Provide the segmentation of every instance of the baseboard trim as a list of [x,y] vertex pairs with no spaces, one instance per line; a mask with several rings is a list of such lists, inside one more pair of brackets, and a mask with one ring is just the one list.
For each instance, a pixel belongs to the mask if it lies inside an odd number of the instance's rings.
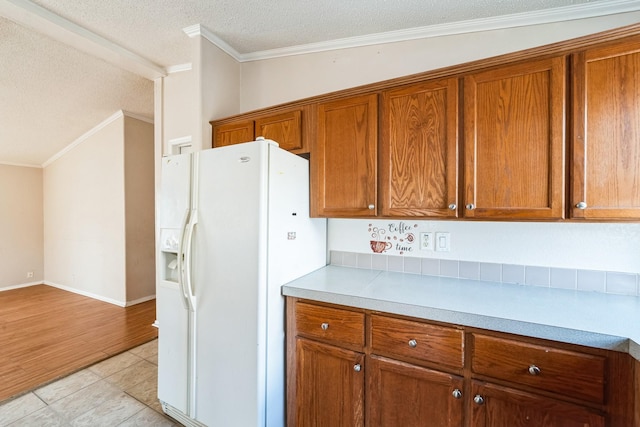
[[151,295],[134,300],[126,302],[126,307],[131,306],[148,301],[156,298],[156,295],[154,294],[152,295]]
[[60,289],[81,295],[85,296],[105,302],[120,306],[121,307],[126,307],[126,302],[117,300],[100,295],[59,284],[49,281],[44,280],[44,284]]
[[27,287],[44,284],[43,281],[38,281],[36,282],[31,282],[15,285],[13,285],[5,287],[0,288],[0,292],[2,291],[6,291],[16,289]]
[[5,291],[39,285],[46,285],[95,299],[112,304],[122,307],[127,307],[131,306],[155,299],[156,295],[155,294],[147,296],[130,301],[121,301],[77,289],[45,280],[45,281],[32,282],[9,286],[0,288],[0,292]]

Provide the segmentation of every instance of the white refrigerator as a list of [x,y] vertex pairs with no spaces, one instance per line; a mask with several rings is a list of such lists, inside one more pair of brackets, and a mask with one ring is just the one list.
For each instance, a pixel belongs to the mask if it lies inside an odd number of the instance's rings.
[[273,141],[259,140],[252,142],[163,158],[157,217],[158,236],[157,323],[159,328],[158,381],[158,396],[166,413],[186,426],[231,427],[276,427],[285,425],[285,316],[281,285],[326,265],[326,219],[309,219],[309,180],[308,161],[281,149]]

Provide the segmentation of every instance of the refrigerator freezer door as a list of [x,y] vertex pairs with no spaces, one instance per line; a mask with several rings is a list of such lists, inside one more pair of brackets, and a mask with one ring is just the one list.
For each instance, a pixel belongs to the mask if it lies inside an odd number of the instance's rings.
[[188,367],[189,317],[185,302],[183,288],[179,285],[180,272],[178,267],[180,254],[178,249],[183,236],[190,205],[191,158],[189,154],[162,158],[161,187],[158,204],[158,225],[160,238],[157,263],[158,271],[156,293],[157,317],[159,328],[158,355],[158,396],[160,400],[183,412],[188,414]]

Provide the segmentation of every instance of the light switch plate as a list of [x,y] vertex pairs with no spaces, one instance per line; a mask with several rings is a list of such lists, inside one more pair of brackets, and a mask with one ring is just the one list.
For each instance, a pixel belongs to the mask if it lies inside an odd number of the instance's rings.
[[450,232],[436,232],[435,235],[435,250],[441,252],[450,252]]

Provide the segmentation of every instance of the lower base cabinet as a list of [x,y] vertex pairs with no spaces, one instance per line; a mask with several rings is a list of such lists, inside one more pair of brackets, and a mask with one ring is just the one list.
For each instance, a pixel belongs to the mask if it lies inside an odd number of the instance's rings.
[[368,379],[367,414],[369,426],[393,426],[414,427],[431,426],[454,427],[462,427],[464,410],[463,389],[463,378],[453,375],[390,359],[375,356],[371,356],[367,364]]
[[296,368],[297,374],[296,389],[296,426],[321,427],[360,427],[364,425],[364,354],[304,339],[299,337],[296,341]]
[[287,297],[287,421],[289,427],[339,427],[356,426],[381,427],[640,427],[640,364],[627,354],[471,328],[442,324],[366,310],[314,302]]
[[491,384],[484,384],[474,381],[472,388],[473,401],[471,427],[478,427],[605,427],[605,417],[592,409],[512,389]]

